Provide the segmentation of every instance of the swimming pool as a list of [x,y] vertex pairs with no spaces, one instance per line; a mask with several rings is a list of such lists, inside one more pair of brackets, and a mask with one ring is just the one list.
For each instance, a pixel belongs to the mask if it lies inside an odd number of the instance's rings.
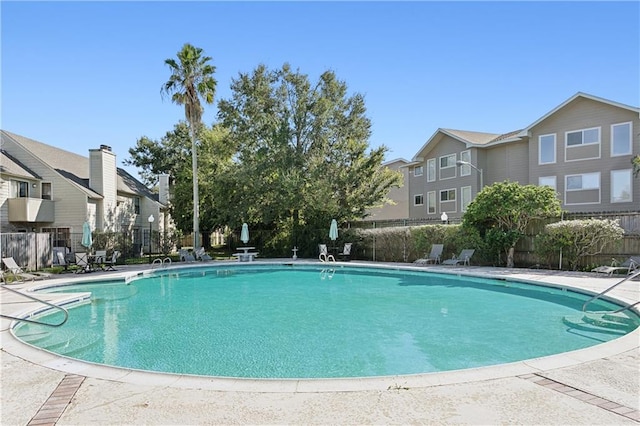
[[[28,324],[18,326],[14,333],[24,341],[61,355],[93,362],[136,369],[212,376],[267,378],[326,378],[400,375],[453,370],[506,363],[579,349],[617,338],[638,326],[638,317],[629,313],[628,323],[616,329],[568,326],[564,319],[578,314],[587,296],[561,289],[512,282],[408,270],[337,266],[331,269],[316,265],[294,265],[210,266],[157,272],[127,284],[117,280],[51,290],[69,292],[92,291],[91,302],[72,308],[69,322],[57,330]],[[615,305],[598,300],[589,310],[611,310]]]

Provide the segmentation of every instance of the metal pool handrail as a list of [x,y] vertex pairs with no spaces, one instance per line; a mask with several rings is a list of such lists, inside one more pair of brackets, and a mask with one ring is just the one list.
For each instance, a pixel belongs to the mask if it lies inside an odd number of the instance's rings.
[[35,324],[48,326],[53,327],[58,327],[63,325],[68,319],[69,314],[67,310],[63,307],[29,295],[14,289],[10,288],[3,284],[2,288],[35,301],[49,306],[61,310],[64,314],[64,319],[58,324],[53,324],[30,319],[1,314],[0,313],[0,317],[31,323]]
[[[639,269],[608,288],[596,295],[592,297],[583,304],[582,311],[585,312],[588,304],[596,300],[616,287],[621,284],[625,282],[633,279],[640,276],[640,269]],[[615,311],[614,313],[622,312],[640,303],[640,302],[635,302]]]

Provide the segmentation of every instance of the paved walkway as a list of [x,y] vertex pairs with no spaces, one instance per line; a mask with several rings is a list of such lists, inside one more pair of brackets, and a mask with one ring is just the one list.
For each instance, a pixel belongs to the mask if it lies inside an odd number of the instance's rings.
[[[10,321],[2,318],[0,332],[1,390],[0,425],[159,424],[537,424],[586,425],[638,424],[640,420],[639,329],[617,340],[579,351],[499,366],[424,375],[358,380],[254,380],[203,378],[160,374],[110,368],[66,359],[29,347],[16,340],[9,331]],[[497,275],[503,278],[574,287],[590,291],[600,291],[620,279],[588,274],[496,268],[428,267],[433,270],[456,274]],[[35,304],[2,288],[0,295],[0,312],[14,315],[32,310]],[[638,281],[627,283],[611,292],[617,298],[628,301],[640,298]],[[105,278],[106,272],[87,275],[66,275],[43,282],[47,284],[63,283],[72,280]],[[119,271],[108,273],[110,277],[124,277],[141,269],[119,267]],[[39,282],[9,286],[21,290],[44,284]],[[61,297],[51,294],[45,297]]]

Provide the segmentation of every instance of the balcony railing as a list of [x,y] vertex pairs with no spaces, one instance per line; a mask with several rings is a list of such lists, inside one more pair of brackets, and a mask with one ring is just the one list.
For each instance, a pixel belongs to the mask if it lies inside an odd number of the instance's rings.
[[9,212],[8,216],[9,222],[55,222],[54,201],[35,198],[10,198],[8,201]]

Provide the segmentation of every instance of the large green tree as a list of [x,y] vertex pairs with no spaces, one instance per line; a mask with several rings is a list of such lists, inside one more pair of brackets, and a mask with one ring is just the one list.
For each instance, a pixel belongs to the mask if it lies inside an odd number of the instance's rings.
[[640,155],[636,155],[631,161],[633,166],[633,171],[634,175],[637,179],[638,176],[640,176]]
[[527,228],[533,220],[559,216],[561,212],[561,204],[554,189],[548,186],[524,185],[514,182],[505,181],[493,184],[484,188],[469,205],[463,217],[463,226],[470,226],[476,228],[482,236],[496,240],[500,240],[507,251],[507,267],[513,267],[515,247],[520,237],[524,235]]
[[[189,232],[193,224],[192,220],[193,204],[191,176],[192,172],[190,162],[192,145],[188,127],[185,122],[180,122],[160,139],[154,140],[144,136],[139,139],[135,147],[129,149],[130,159],[124,160],[125,164],[137,167],[146,186],[156,186],[158,174],[168,174],[171,178],[171,215],[178,229],[184,232]],[[198,155],[201,161],[197,170],[202,194],[200,201],[200,227],[203,232],[211,232],[225,223],[220,221],[225,208],[215,196],[218,187],[217,180],[226,173],[235,150],[227,138],[227,132],[219,126],[210,127],[204,124],[198,130]]]
[[333,217],[340,222],[363,218],[366,208],[381,203],[391,187],[400,183],[401,175],[381,167],[387,147],[369,148],[371,122],[367,117],[364,99],[360,94],[349,95],[347,86],[330,71],[323,72],[317,82],[311,82],[308,76],[292,69],[287,63],[279,70],[270,70],[262,64],[250,73],[242,73],[231,83],[232,97],[219,101],[219,118],[238,150],[235,167],[225,177],[225,193],[219,196],[226,197],[230,222],[241,220],[271,228],[288,227],[295,229],[302,224],[326,228]]
[[215,67],[208,62],[213,58],[203,55],[202,49],[186,43],[177,54],[177,60],[172,58],[166,59],[165,63],[170,69],[171,74],[168,81],[163,84],[161,92],[170,96],[173,103],[184,106],[186,119],[189,125],[192,148],[193,214],[193,226],[194,248],[199,248],[199,194],[198,179],[197,140],[198,131],[201,125],[203,110],[201,99],[208,104],[213,103],[216,86],[216,81],[214,77]]

